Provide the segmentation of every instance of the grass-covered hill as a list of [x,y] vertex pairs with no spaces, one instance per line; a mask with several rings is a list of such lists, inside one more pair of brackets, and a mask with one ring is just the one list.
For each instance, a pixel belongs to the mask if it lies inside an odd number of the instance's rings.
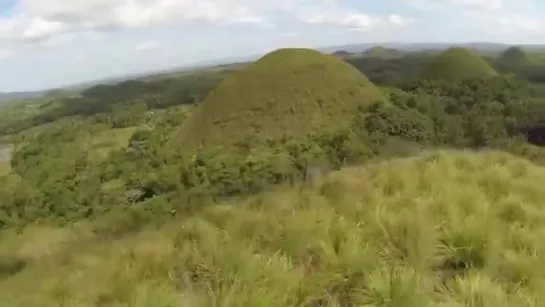
[[466,48],[453,47],[436,56],[429,64],[422,73],[423,77],[431,79],[440,79],[450,81],[458,81],[472,79],[486,79],[499,75],[480,55]]
[[400,57],[404,55],[404,52],[393,48],[388,48],[380,46],[376,46],[365,50],[362,54],[362,56],[370,57],[383,58],[395,58]]
[[342,58],[347,57],[352,55],[354,54],[343,50],[338,50],[340,51],[333,52],[332,55]]
[[540,53],[530,50],[524,50],[520,47],[513,46],[503,51],[493,62],[493,64],[499,72],[506,73],[513,73],[521,78],[529,81],[535,85],[538,84],[544,84],[545,80],[545,66],[539,58]]
[[211,207],[196,216],[175,219],[153,228],[118,239],[97,238],[92,232],[98,225],[84,224],[63,228],[32,228],[18,235],[6,232],[0,242],[0,268],[11,266],[14,271],[26,266],[18,275],[0,277],[0,300],[3,306],[132,306],[211,306],[374,306],[387,307],[476,306],[537,307],[544,301],[545,270],[542,265],[545,252],[545,212],[542,204],[545,194],[541,184],[545,178],[545,168],[511,155],[492,151],[479,153],[446,151],[345,169],[331,174],[318,186],[275,191]]
[[284,136],[301,136],[311,133],[319,133],[338,129],[350,123],[355,112],[361,107],[365,108],[375,102],[384,100],[380,91],[363,75],[353,67],[334,56],[307,49],[281,49],[268,54],[259,60],[227,78],[216,88],[209,95],[196,109],[173,141],[187,149],[200,147],[207,148],[218,146],[229,146],[243,142],[263,141],[269,138],[278,138]]
[[530,64],[530,60],[524,51],[519,47],[510,47],[501,53],[497,60],[500,65],[507,67],[519,67],[524,66]]

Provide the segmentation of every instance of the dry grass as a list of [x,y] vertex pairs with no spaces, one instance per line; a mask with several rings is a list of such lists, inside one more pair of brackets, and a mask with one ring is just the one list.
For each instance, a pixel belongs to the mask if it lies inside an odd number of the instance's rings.
[[[238,202],[214,206],[197,217],[175,220],[157,229],[151,229],[111,242],[85,244],[69,238],[88,235],[80,230],[47,230],[37,237],[35,230],[22,235],[6,234],[0,240],[0,250],[31,260],[20,273],[0,279],[0,306],[136,306],[140,307],[193,306],[305,306],[495,307],[502,306],[534,307],[543,305],[545,280],[545,210],[542,205],[545,194],[542,183],[545,178],[545,168],[507,154],[495,152],[441,152],[410,159],[398,159],[332,173],[321,186],[272,192]],[[60,241],[67,245],[53,253]],[[54,256],[32,258],[33,254]]]
[[0,162],[0,177],[6,176],[6,175],[10,174],[11,170],[11,166],[10,161],[2,161],[4,162]]

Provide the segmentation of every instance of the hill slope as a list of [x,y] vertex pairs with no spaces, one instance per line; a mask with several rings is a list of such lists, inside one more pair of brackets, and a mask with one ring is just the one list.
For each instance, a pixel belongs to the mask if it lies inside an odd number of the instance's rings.
[[486,79],[498,75],[498,74],[481,56],[465,48],[453,47],[443,52],[435,57],[428,66],[423,73],[423,77],[434,79],[439,79],[451,81],[458,81],[470,79]]
[[331,55],[326,55],[310,49],[282,49],[268,54],[225,80],[200,104],[181,129],[175,141],[185,148],[208,147],[230,145],[251,139],[258,141],[288,135],[301,135],[335,129],[350,123],[350,118],[359,107],[368,105],[376,101],[384,99],[379,89],[369,82],[367,78],[349,64]]
[[398,159],[364,167],[345,169],[330,175],[322,187],[281,191],[210,208],[196,217],[172,221],[160,227],[111,241],[105,240],[89,241],[90,231],[38,229],[11,237],[5,234],[0,242],[0,251],[27,262],[28,266],[14,276],[0,276],[0,300],[4,306],[141,306],[380,306],[403,307],[444,306],[476,306],[535,307],[544,302],[545,210],[542,204],[545,194],[542,183],[545,178],[545,168],[503,153],[470,153],[448,152],[407,159]]

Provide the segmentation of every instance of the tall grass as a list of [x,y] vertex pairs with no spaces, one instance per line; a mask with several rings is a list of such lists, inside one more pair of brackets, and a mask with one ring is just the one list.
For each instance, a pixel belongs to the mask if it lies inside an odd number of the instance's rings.
[[27,230],[20,234],[5,233],[0,239],[0,251],[12,259],[24,261],[23,269],[0,276],[0,306],[122,306],[154,307],[187,306],[361,306],[418,307],[429,306],[456,307],[541,306],[545,300],[545,210],[542,204],[545,194],[542,183],[545,178],[545,168],[504,153],[438,152],[414,158],[397,159],[331,173],[321,184],[266,193],[239,201],[220,204],[208,208],[196,217],[177,218],[158,228],[150,228],[112,241],[88,240],[93,237],[87,226],[71,229]]

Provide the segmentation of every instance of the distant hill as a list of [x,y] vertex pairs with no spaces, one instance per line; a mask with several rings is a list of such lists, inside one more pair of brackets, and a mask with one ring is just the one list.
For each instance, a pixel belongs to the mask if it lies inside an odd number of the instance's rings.
[[342,50],[334,52],[331,54],[338,57],[346,57],[354,54],[349,52]]
[[404,52],[394,48],[388,48],[381,46],[378,46],[370,48],[363,52],[363,56],[371,57],[388,58],[398,57],[403,56]]
[[43,97],[46,92],[47,94],[47,91],[30,91],[26,92],[22,91],[23,92],[0,92],[0,103],[5,103],[9,102],[22,101],[31,99],[35,99]]
[[367,78],[351,65],[332,55],[327,55],[311,49],[281,49],[268,54],[222,81],[197,108],[172,139],[174,148],[181,146],[185,151],[222,146],[233,148],[248,141],[252,146],[270,139],[276,139],[284,136],[303,137],[311,133],[329,132],[350,124],[352,117],[360,108],[364,108],[375,102],[385,100],[380,91]]
[[480,55],[466,48],[456,47],[452,47],[438,55],[433,59],[422,74],[422,76],[433,79],[438,79],[452,81],[458,81],[472,79],[486,79],[498,75],[498,74]]
[[[396,49],[400,51],[407,52],[421,51],[425,50],[430,51],[442,51],[454,47],[461,47],[479,51],[493,51],[500,52],[505,50],[511,46],[509,44],[488,42],[446,43],[415,42],[413,43],[397,42],[384,42],[380,43],[376,43],[369,43],[351,44],[325,47],[317,49],[323,52],[334,52],[338,50],[343,50],[352,53],[356,53],[379,46],[385,48]],[[520,47],[525,50],[545,50],[545,44],[536,44],[532,45],[521,45]]]
[[509,48],[502,52],[497,61],[500,66],[505,68],[514,67],[519,67],[527,65],[531,62],[530,61],[525,52],[519,47],[514,46]]

